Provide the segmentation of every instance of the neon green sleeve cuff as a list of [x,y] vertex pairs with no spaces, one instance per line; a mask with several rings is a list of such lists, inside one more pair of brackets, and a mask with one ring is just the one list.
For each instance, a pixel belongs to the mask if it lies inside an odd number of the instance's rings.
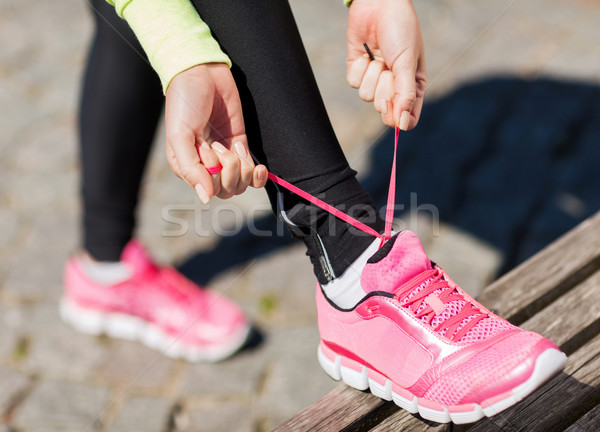
[[189,0],[107,0],[116,7],[117,13],[127,21],[139,40],[152,66],[158,74],[165,92],[172,79],[179,73],[199,64],[210,63],[225,63],[231,68],[231,61],[212,36],[209,28],[202,20]]

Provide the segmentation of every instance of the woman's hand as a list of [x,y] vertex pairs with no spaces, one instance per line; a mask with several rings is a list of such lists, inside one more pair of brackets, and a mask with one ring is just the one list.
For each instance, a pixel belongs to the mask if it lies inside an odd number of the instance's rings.
[[[267,171],[264,165],[255,165],[249,153],[240,100],[235,82],[227,65],[219,63],[199,65],[182,72],[171,81],[166,93],[165,119],[166,123],[166,150],[168,163],[173,172],[195,190],[204,204],[213,196],[225,198],[240,194],[249,186],[257,188],[264,186],[267,180]],[[206,168],[215,166],[220,163],[223,168],[221,172],[211,175]]]
[[[349,11],[347,43],[347,81],[353,87],[359,89],[359,96],[366,101],[374,101],[374,107],[381,114],[382,120],[388,127],[397,125],[400,129],[407,130],[416,127],[420,114],[427,83],[423,41],[417,16],[411,0],[354,0]],[[375,58],[371,61],[364,47],[365,42]]]

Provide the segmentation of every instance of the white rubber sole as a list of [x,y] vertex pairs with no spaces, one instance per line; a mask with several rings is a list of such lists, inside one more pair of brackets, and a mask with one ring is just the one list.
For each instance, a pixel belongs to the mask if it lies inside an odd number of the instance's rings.
[[444,407],[443,411],[424,406],[425,402],[416,396],[412,395],[412,399],[396,394],[392,389],[392,381],[387,379],[384,385],[368,377],[370,369],[363,365],[360,371],[349,368],[342,365],[342,355],[336,355],[333,361],[326,356],[319,345],[318,354],[319,363],[326,373],[336,380],[341,380],[350,386],[360,390],[369,390],[375,395],[386,400],[392,400],[399,406],[414,414],[418,413],[425,419],[440,423],[446,423],[453,422],[457,424],[472,423],[486,416],[491,417],[515,404],[530,394],[550,378],[563,369],[568,359],[565,354],[555,349],[547,349],[538,356],[533,372],[528,380],[516,387],[505,397],[490,403],[483,401],[481,405],[475,403],[472,410],[458,412],[450,407]]
[[80,306],[71,301],[63,298],[59,306],[59,313],[62,320],[66,323],[82,333],[93,335],[104,335],[114,338],[132,341],[138,341],[151,348],[160,351],[167,357],[186,360],[190,362],[197,362],[201,361],[214,362],[222,360],[230,356],[240,349],[247,339],[250,331],[250,326],[245,326],[228,338],[219,343],[208,346],[195,346],[183,343],[175,337],[169,335],[153,324],[133,316],[119,313],[106,313]]

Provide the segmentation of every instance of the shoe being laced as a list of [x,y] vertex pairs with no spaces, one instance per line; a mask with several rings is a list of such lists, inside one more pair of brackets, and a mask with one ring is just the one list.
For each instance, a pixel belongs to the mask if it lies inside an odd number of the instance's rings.
[[497,413],[518,402],[563,368],[567,358],[555,344],[536,333],[520,329],[499,317],[477,302],[448,277],[442,269],[428,259],[417,237],[409,231],[404,231],[391,239],[369,259],[361,275],[361,286],[366,296],[351,309],[341,309],[326,297],[321,287],[317,286],[317,303],[321,341],[318,352],[320,364],[330,376],[360,390],[370,388],[371,392],[429,420],[440,422],[468,423]]

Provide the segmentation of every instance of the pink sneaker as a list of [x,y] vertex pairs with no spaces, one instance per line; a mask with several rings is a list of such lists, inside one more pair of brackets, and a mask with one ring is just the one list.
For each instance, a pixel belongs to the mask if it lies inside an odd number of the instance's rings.
[[370,389],[372,393],[386,400],[393,400],[396,404],[412,413],[419,413],[423,418],[437,422],[470,423],[486,416],[492,416],[518,402],[563,368],[567,358],[552,342],[533,332],[522,330],[490,312],[458,287],[442,270],[428,259],[416,235],[407,230],[392,239],[370,258],[361,275],[361,287],[367,294],[353,309],[341,310],[331,303],[317,286],[317,303],[321,341],[318,352],[320,364],[330,376],[360,390]]
[[105,334],[109,336],[129,340],[137,340],[152,348],[163,351],[165,355],[190,361],[218,361],[235,353],[244,343],[251,328],[242,311],[233,303],[217,293],[199,287],[172,268],[162,268],[153,263],[141,245],[132,240],[123,251],[122,260],[132,270],[132,277],[124,282],[112,285],[103,285],[92,281],[83,274],[78,258],[70,258],[66,264],[64,275],[64,293],[60,306],[60,313],[63,320],[82,332],[90,334]]

